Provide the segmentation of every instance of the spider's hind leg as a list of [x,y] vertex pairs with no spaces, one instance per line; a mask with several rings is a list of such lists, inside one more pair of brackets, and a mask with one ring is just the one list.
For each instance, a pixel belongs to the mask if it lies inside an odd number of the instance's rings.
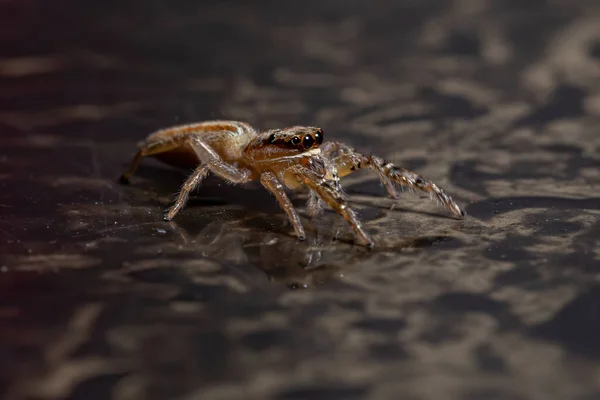
[[165,214],[163,219],[167,221],[171,221],[179,212],[184,207],[188,200],[190,194],[202,181],[208,174],[209,170],[205,163],[197,167],[183,185],[179,194],[176,200],[173,205],[169,208]]
[[142,150],[139,150],[135,155],[132,160],[130,166],[127,171],[122,174],[119,179],[119,182],[123,184],[129,184],[130,182],[130,178],[134,175],[138,168],[144,155]]

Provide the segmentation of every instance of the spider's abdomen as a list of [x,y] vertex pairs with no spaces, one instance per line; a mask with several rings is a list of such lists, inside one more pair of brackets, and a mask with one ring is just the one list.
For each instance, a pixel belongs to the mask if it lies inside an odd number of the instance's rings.
[[225,162],[233,162],[241,158],[244,149],[256,134],[255,130],[248,124],[236,121],[209,121],[193,124],[176,126],[160,130],[150,135],[146,140],[139,144],[139,148],[145,148],[148,154],[170,165],[182,168],[193,168],[198,165],[200,161],[191,144],[195,137],[211,147]]

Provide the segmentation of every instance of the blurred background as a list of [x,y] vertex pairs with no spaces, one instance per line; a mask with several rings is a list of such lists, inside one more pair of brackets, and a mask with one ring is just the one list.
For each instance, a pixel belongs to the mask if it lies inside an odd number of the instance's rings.
[[[588,400],[600,398],[600,273],[600,4],[595,0],[466,0],[142,1],[0,0],[0,397],[11,400],[74,399],[410,399],[565,399]],[[342,182],[376,246],[372,252],[352,245],[352,236],[342,218],[328,212],[316,222],[303,218],[309,240],[299,243],[274,199],[258,185],[233,187],[210,177],[172,224],[160,219],[188,174],[146,159],[128,187],[116,183],[136,149],[135,144],[153,131],[166,126],[210,119],[245,120],[261,130],[298,124],[323,127],[326,140],[337,140],[419,172],[445,188],[469,213],[465,221],[454,220],[425,197],[404,193],[399,201],[389,200],[375,175],[362,171]],[[307,196],[299,193],[292,200],[302,210]]]

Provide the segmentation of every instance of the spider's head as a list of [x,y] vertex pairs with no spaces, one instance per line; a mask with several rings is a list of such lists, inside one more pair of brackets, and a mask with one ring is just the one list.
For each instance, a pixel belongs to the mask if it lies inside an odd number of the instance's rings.
[[307,151],[318,147],[322,144],[324,135],[321,128],[311,127],[296,126],[283,129],[269,131],[264,134],[263,139],[263,143],[292,150],[297,150],[300,152]]
[[323,141],[324,136],[322,128],[312,127],[295,126],[286,128],[270,130],[262,133],[249,145],[248,150],[252,152],[253,159],[273,159],[294,156],[310,152],[311,154],[319,151],[318,149]]
[[323,130],[321,128],[311,127],[294,127],[292,132],[290,132],[289,137],[286,143],[288,147],[292,147],[298,149],[302,151],[307,151],[312,149],[317,148],[322,144],[324,136]]

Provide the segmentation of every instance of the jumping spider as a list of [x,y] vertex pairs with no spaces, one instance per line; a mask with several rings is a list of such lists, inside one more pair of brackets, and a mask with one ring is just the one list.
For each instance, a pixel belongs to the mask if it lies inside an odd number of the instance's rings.
[[184,206],[192,190],[211,172],[231,183],[243,183],[258,179],[264,187],[273,194],[287,215],[299,239],[304,240],[306,235],[299,216],[285,192],[286,188],[295,189],[305,184],[310,191],[307,209],[309,215],[314,218],[321,212],[325,203],[345,218],[354,232],[359,243],[371,248],[374,244],[362,227],[353,210],[348,207],[339,179],[361,168],[370,168],[376,172],[391,198],[397,198],[396,185],[428,193],[460,219],[466,214],[443,190],[430,181],[412,172],[389,163],[378,157],[361,154],[339,142],[323,143],[324,135],[321,128],[296,126],[281,129],[274,129],[260,133],[247,123],[235,121],[209,121],[172,127],[157,131],[138,144],[139,149],[129,168],[121,177],[121,182],[126,183],[135,172],[144,156],[152,156],[173,166],[196,168],[184,184],[173,206],[167,210],[164,219],[170,222]]

